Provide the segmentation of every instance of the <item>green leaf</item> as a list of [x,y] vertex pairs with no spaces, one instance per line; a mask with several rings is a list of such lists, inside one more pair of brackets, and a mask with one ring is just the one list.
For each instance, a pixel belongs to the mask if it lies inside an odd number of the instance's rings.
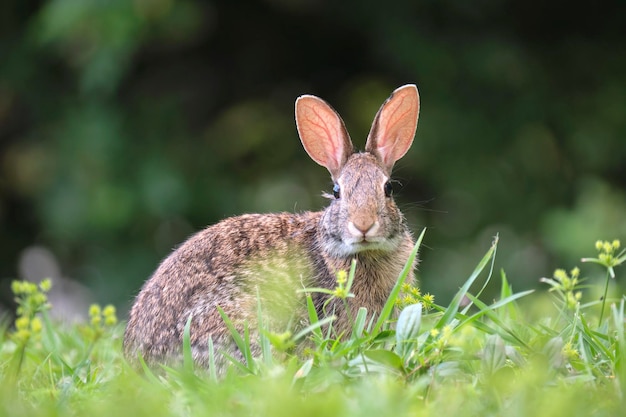
[[543,352],[547,358],[548,362],[552,367],[557,369],[562,367],[565,363],[565,359],[562,352],[563,352],[564,343],[562,338],[559,336],[553,338],[548,341],[544,347]]
[[421,302],[416,304],[410,305],[403,309],[398,318],[398,321],[396,327],[396,343],[395,352],[403,358],[406,359],[408,354],[412,351],[417,344],[417,337],[418,337],[421,324],[422,312],[423,311]]
[[369,359],[377,363],[393,369],[399,370],[404,372],[404,370],[402,358],[392,351],[380,349],[378,350],[367,350],[362,354]]
[[313,366],[313,359],[308,359],[298,370],[295,374],[294,373],[292,384],[297,380],[300,379],[305,378],[310,372]]
[[504,341],[499,335],[495,334],[487,337],[485,346],[483,350],[483,354],[482,361],[483,369],[486,375],[492,375],[506,365],[506,351]]
[[367,316],[367,309],[364,307],[360,307],[357,313],[357,315],[354,321],[351,339],[357,339],[362,337],[364,329],[366,324]]

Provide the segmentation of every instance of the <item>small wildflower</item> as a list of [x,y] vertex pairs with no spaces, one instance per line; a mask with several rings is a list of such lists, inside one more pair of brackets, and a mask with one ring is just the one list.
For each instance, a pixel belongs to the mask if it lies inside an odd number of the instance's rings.
[[599,253],[597,258],[583,258],[581,262],[590,262],[599,264],[606,267],[611,278],[615,278],[614,266],[615,267],[620,265],[626,261],[626,250],[622,250],[621,252],[616,254],[616,252],[621,246],[621,242],[616,239],[611,242],[598,240],[595,244],[595,247]]
[[34,333],[36,334],[41,333],[43,326],[40,318],[39,317],[35,317],[31,320],[30,325],[30,330]]
[[336,287],[333,292],[333,296],[337,297],[338,298],[343,299],[347,298],[349,294],[347,290],[345,288],[341,287]]
[[15,322],[15,326],[17,330],[24,330],[29,329],[30,325],[30,318],[25,316],[22,316],[17,318]]
[[576,310],[577,307],[582,297],[582,293],[577,291],[580,287],[581,278],[580,277],[580,269],[576,267],[571,270],[569,274],[563,269],[556,269],[553,274],[553,279],[547,278],[542,278],[541,281],[547,283],[553,287],[549,289],[558,293],[560,298],[562,299],[565,307],[570,310]]
[[11,291],[16,295],[21,294],[22,285],[22,281],[13,280],[11,284]]
[[11,335],[13,340],[17,343],[23,345],[27,343],[30,338],[32,333],[30,327],[30,321],[31,323],[30,317],[22,316],[17,318],[15,322],[15,326],[16,330]]
[[578,359],[580,356],[579,352],[572,346],[571,342],[568,342],[563,346],[562,353],[565,358],[565,359],[570,360]]
[[105,307],[102,314],[106,317],[107,316],[114,316],[116,313],[116,307],[110,304],[106,306]]
[[40,290],[45,293],[49,292],[52,286],[52,283],[50,279],[49,278],[45,278],[47,279],[42,280],[39,285]]
[[431,293],[427,293],[423,295],[422,300],[426,309],[431,309],[434,304],[435,299],[434,295],[430,294]]
[[38,285],[32,282],[15,280],[11,284],[11,289],[15,296],[15,300],[18,305],[16,310],[17,316],[15,323],[15,331],[11,334],[11,338],[17,343],[25,347],[31,337],[38,338],[43,327],[39,314],[43,311],[47,310],[49,306],[46,293],[50,290],[51,286],[50,280],[44,280]]
[[99,315],[97,316],[93,316],[90,318],[90,322],[92,326],[96,327],[100,326],[102,321],[102,317]]
[[101,314],[101,307],[97,304],[92,304],[89,309],[89,316],[92,318]]
[[104,317],[104,321],[106,326],[113,326],[117,323],[116,310],[115,306],[109,304],[104,308],[102,314]]
[[347,272],[344,270],[339,270],[336,275],[336,282],[340,285],[346,284],[348,275]]
[[434,303],[434,296],[430,294],[422,294],[419,288],[413,285],[406,283],[404,283],[401,288],[402,295],[396,299],[396,306],[401,309],[407,306],[421,302],[424,308],[428,310],[432,308]]
[[598,264],[606,268],[607,272],[607,276],[604,294],[602,299],[599,323],[603,323],[602,322],[608,290],[609,277],[613,279],[616,277],[614,267],[619,266],[626,261],[626,249],[616,254],[615,252],[619,249],[621,245],[619,240],[615,239],[611,242],[607,241],[597,241],[595,246],[599,253],[597,258],[583,258],[581,262],[590,262]]
[[569,278],[565,270],[563,269],[556,269],[553,274],[554,278],[562,282],[568,280]]
[[430,330],[430,335],[433,337],[437,337],[440,333],[439,329],[435,328],[434,328]]

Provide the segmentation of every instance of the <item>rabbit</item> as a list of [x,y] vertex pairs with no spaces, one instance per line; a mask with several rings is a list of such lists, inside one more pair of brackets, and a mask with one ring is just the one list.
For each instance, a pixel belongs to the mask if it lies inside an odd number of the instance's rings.
[[[297,98],[295,105],[296,126],[304,149],[315,162],[328,169],[334,184],[333,194],[324,196],[332,201],[323,211],[297,213],[249,214],[228,218],[195,234],[165,258],[139,292],[130,311],[123,341],[125,356],[135,364],[140,354],[149,365],[181,363],[184,326],[191,314],[190,339],[193,362],[206,369],[209,365],[209,336],[214,342],[218,372],[223,372],[228,362],[225,353],[239,360],[244,359],[216,307],[221,307],[240,333],[247,325],[251,333],[251,347],[254,355],[261,353],[257,339],[259,301],[264,319],[272,330],[283,331],[290,325],[296,327],[306,325],[307,311],[302,289],[320,287],[332,290],[337,286],[337,271],[349,270],[352,260],[356,258],[356,273],[351,291],[355,297],[347,298],[349,311],[355,312],[360,307],[366,307],[369,315],[378,314],[382,309],[414,246],[414,240],[402,214],[393,200],[390,176],[395,162],[405,155],[413,142],[419,113],[419,94],[416,86],[411,84],[397,88],[384,103],[376,115],[366,142],[365,152],[356,152],[341,117],[330,105],[316,96],[304,95]],[[350,317],[342,301],[317,292],[312,294],[319,317],[331,313],[337,316],[331,327],[338,337],[346,337],[351,331]],[[413,282],[416,259],[407,281]]]

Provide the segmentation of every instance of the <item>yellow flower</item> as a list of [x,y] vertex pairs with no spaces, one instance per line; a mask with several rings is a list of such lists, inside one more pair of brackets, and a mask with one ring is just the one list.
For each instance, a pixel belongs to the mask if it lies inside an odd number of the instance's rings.
[[33,333],[40,333],[43,327],[41,320],[40,321],[39,317],[35,317],[31,320],[30,324],[30,328]]
[[11,284],[11,289],[13,293],[13,294],[17,295],[22,293],[22,281],[14,280]]
[[344,299],[347,298],[348,294],[347,290],[346,289],[341,287],[337,287],[333,292],[333,295],[338,298]]
[[579,356],[579,352],[572,346],[571,342],[567,342],[563,347],[562,352],[563,356],[568,360],[577,359]]
[[337,277],[336,279],[337,283],[341,285],[346,283],[347,281],[347,272],[344,270],[339,270],[337,273]]
[[30,318],[26,316],[21,316],[17,318],[15,322],[15,326],[18,331],[21,330],[25,330],[29,328],[30,326]]
[[47,292],[51,290],[52,284],[50,278],[46,278],[40,282],[39,287],[42,290],[40,291]]
[[427,293],[423,295],[423,299],[424,303],[427,307],[431,307],[434,303],[435,299],[435,296],[429,293]]
[[93,317],[98,316],[101,314],[101,307],[97,304],[92,304],[89,309],[89,316],[93,318]]
[[116,310],[115,306],[109,304],[103,309],[103,313],[105,325],[110,326],[117,324]]
[[116,307],[110,304],[104,307],[102,314],[106,317],[111,316],[115,316],[116,314]]

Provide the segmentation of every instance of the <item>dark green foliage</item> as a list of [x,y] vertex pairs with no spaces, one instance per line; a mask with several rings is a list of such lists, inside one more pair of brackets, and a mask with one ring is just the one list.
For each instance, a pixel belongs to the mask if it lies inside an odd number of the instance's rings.
[[[310,92],[326,99],[344,115],[355,142],[361,146],[379,103],[397,86],[414,81],[421,91],[422,109],[415,145],[395,171],[403,186],[395,195],[415,231],[426,225],[432,230],[430,246],[422,264],[423,287],[445,300],[459,287],[458,277],[471,266],[487,236],[498,234],[504,239],[499,258],[517,289],[527,289],[556,264],[569,264],[597,238],[626,236],[626,145],[626,69],[624,4],[620,2],[595,6],[556,2],[539,5],[517,0],[469,2],[276,1],[54,0],[35,2],[7,0],[0,7],[0,279],[19,277],[18,256],[27,246],[46,245],[58,259],[64,274],[87,284],[103,300],[126,304],[162,258],[195,229],[242,212],[317,209],[324,204],[317,194],[330,188],[325,171],[310,161],[299,145],[293,121],[293,99]],[[2,291],[2,303],[9,303],[8,291]]]

